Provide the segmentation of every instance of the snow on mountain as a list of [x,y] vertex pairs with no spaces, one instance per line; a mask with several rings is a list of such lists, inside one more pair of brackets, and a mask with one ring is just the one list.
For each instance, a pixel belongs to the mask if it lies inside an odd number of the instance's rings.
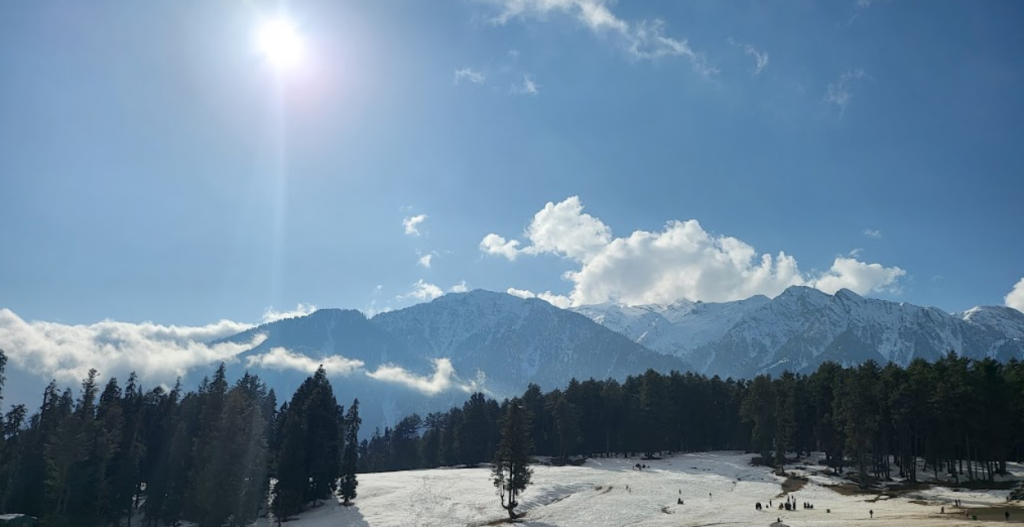
[[632,306],[623,306],[609,303],[576,307],[571,309],[658,352],[675,355],[693,363],[692,351],[702,345],[718,340],[745,315],[770,301],[767,297],[760,295],[743,300],[721,303],[692,302],[681,300],[668,305],[655,304]]
[[1000,360],[1024,356],[1024,314],[1010,308],[995,306],[974,308],[965,312],[952,314],[934,308],[861,297],[845,288],[832,296],[812,288],[793,286],[774,299],[758,296],[743,301],[720,303],[682,302],[667,306],[654,305],[624,307],[611,304],[578,307],[574,310],[656,351],[683,357],[700,372],[725,376],[748,377],[764,372],[778,373],[784,370],[808,372],[827,360],[855,364],[871,359],[905,365],[915,358],[933,360],[951,350],[973,358],[991,357]]
[[[468,389],[481,389],[498,398],[522,393],[531,382],[547,390],[566,385],[573,378],[623,379],[651,368],[661,371],[690,369],[681,359],[650,350],[584,316],[554,307],[543,300],[518,298],[507,294],[479,290],[470,292],[448,294],[432,301],[368,318],[357,310],[323,309],[308,315],[265,324],[225,339],[236,342],[250,342],[255,334],[266,334],[266,339],[258,346],[244,353],[232,367],[237,375],[244,367],[251,367],[280,393],[290,394],[308,373],[286,366],[299,362],[290,357],[271,363],[256,360],[279,348],[311,358],[301,364],[308,366],[327,361],[329,375],[332,356],[363,362],[363,368],[335,377],[335,389],[341,403],[360,397],[368,431],[378,424],[393,423],[408,413],[445,410],[469,397]],[[436,359],[447,359],[454,369],[449,378],[438,372]],[[382,366],[399,368],[389,372],[386,379],[368,375]],[[434,393],[424,390],[445,385]]]
[[467,293],[446,295],[429,303],[375,316],[371,321],[418,355],[450,358],[457,371],[469,374],[478,370],[487,375],[487,386],[503,391],[519,392],[532,382],[549,389],[564,385],[572,378],[621,378],[653,368],[663,371],[687,368],[679,359],[656,353],[578,314],[557,308],[540,299],[523,299],[502,293],[477,290]]

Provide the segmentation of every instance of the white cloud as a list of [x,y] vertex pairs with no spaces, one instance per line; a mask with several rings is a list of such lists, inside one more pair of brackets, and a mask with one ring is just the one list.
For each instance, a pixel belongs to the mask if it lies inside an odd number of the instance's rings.
[[294,310],[281,312],[275,310],[272,306],[267,308],[264,313],[262,319],[262,323],[268,323],[284,319],[299,317],[308,315],[318,310],[316,305],[299,303]]
[[339,355],[335,355],[314,359],[302,354],[292,352],[282,347],[274,347],[266,353],[247,357],[246,366],[250,368],[258,367],[266,369],[272,369],[280,371],[287,370],[293,370],[309,374],[314,373],[321,364],[329,376],[347,376],[356,371],[362,369],[364,361],[349,359]]
[[[12,364],[28,372],[65,383],[75,383],[84,377],[90,368],[97,368],[102,379],[111,376],[124,377],[135,371],[143,382],[170,384],[193,368],[207,366],[221,362],[236,362],[238,355],[263,343],[267,337],[260,333],[246,343],[209,343],[252,328],[253,325],[224,320],[205,326],[166,326],[148,322],[137,324],[109,320],[89,325],[70,325],[37,321],[27,322],[8,309],[0,309],[0,346]],[[401,384],[431,396],[451,389],[465,392],[484,391],[482,377],[469,381],[460,379],[448,358],[435,359],[435,372],[429,377],[419,377],[393,365],[382,365],[372,372],[366,370],[364,361],[336,355],[314,358],[276,346],[265,353],[246,357],[245,367],[279,370],[294,370],[310,375],[322,364],[330,376],[349,376],[358,372],[378,381]],[[464,280],[451,289],[466,288]]]
[[767,66],[769,62],[769,56],[768,52],[759,50],[751,44],[740,43],[731,38],[728,39],[730,44],[743,50],[745,55],[752,57],[755,61],[755,64],[753,74],[756,75],[760,74]]
[[898,267],[887,268],[877,263],[868,264],[852,258],[837,257],[829,271],[809,281],[809,285],[830,294],[844,288],[860,293],[879,291],[899,292],[897,281],[900,277],[905,276],[906,272]]
[[474,84],[482,84],[485,80],[484,74],[467,67],[455,70],[454,75],[454,82],[457,86],[463,79]]
[[870,229],[864,229],[863,234],[868,237],[878,239],[882,238],[882,233],[880,230]]
[[693,50],[686,39],[676,39],[665,35],[663,21],[655,19],[630,22],[620,18],[608,7],[612,3],[604,0],[482,0],[500,7],[501,11],[493,20],[496,24],[504,24],[513,19],[527,17],[543,18],[551,14],[559,14],[572,16],[596,34],[613,36],[633,58],[643,60],[652,60],[664,57],[683,57],[689,60],[692,69],[701,76],[709,76],[715,74],[718,70],[709,64],[704,55]]
[[143,381],[151,382],[172,383],[176,377],[185,375],[190,368],[231,360],[237,355],[260,344],[266,337],[260,334],[248,343],[209,343],[253,327],[252,325],[223,320],[206,326],[168,326],[146,322],[137,324],[107,320],[89,325],[67,325],[53,322],[25,321],[8,309],[0,309],[0,349],[4,349],[12,363],[29,372],[67,382],[79,380],[93,367],[104,376],[123,376],[132,371],[136,372]]
[[480,250],[486,254],[503,256],[510,260],[514,261],[517,257],[519,252],[517,248],[521,243],[516,240],[508,240],[494,233],[486,235],[479,245]]
[[401,367],[390,364],[380,365],[373,371],[368,371],[361,360],[349,359],[339,355],[334,355],[317,359],[276,346],[266,353],[248,357],[246,365],[250,368],[256,367],[281,371],[292,370],[311,375],[321,364],[329,376],[338,376],[347,377],[358,372],[373,380],[400,385],[417,391],[427,396],[431,396],[453,390],[469,393],[483,390],[483,380],[462,381],[448,358],[434,359],[434,373],[428,377],[415,375]]
[[571,300],[567,297],[562,295],[558,295],[548,291],[538,294],[536,294],[528,290],[524,290],[513,288],[508,288],[506,292],[511,295],[526,299],[537,298],[545,301],[557,307],[565,309],[571,306],[572,304]]
[[436,285],[425,282],[423,279],[420,279],[412,285],[413,289],[408,293],[399,297],[401,300],[410,299],[421,301],[429,301],[439,297],[444,294],[442,289]]
[[507,290],[507,294],[521,298],[527,299],[532,298],[536,298],[535,294],[528,290],[523,290],[509,287]]
[[529,75],[523,75],[523,82],[519,85],[513,85],[510,89],[510,93],[520,95],[528,95],[535,96],[539,95],[539,89],[541,86],[533,81]]
[[522,250],[528,254],[553,253],[579,261],[583,261],[592,257],[611,241],[611,229],[596,218],[583,212],[583,206],[578,196],[573,196],[557,204],[549,203],[535,215],[525,233],[532,245]]
[[448,291],[455,293],[464,293],[468,291],[468,286],[465,280],[463,280],[458,283],[452,286]]
[[426,268],[430,268],[433,255],[431,254],[427,254],[422,256],[418,260],[418,265]]
[[402,385],[430,396],[454,389],[467,393],[472,393],[482,389],[476,381],[465,382],[459,379],[449,359],[445,358],[434,359],[434,373],[428,377],[418,376],[398,366],[392,365],[381,365],[375,371],[366,373],[367,376],[375,380]]
[[403,220],[404,231],[406,235],[419,236],[421,233],[419,227],[428,217],[425,213],[405,218]]
[[[821,273],[801,273],[795,258],[781,251],[776,255],[760,254],[750,245],[736,238],[709,234],[696,220],[671,221],[659,232],[638,230],[623,238],[613,238],[610,228],[597,218],[583,212],[583,206],[578,197],[573,196],[559,203],[549,203],[535,216],[524,234],[531,244],[521,249],[497,234],[489,234],[480,245],[484,253],[506,255],[510,260],[521,254],[555,254],[577,263],[579,267],[562,275],[574,285],[568,298],[548,293],[536,296],[557,305],[567,304],[578,305],[615,301],[628,304],[667,303],[683,298],[691,300],[724,301],[746,298],[758,294],[775,296],[791,285],[807,285],[831,292],[846,287],[860,294],[896,290],[898,279],[906,273],[902,269],[860,262],[852,258],[837,257],[828,271]],[[508,289],[509,294],[530,298],[533,293],[524,290]]]
[[1024,312],[1024,278],[1022,278],[1004,298],[1005,305],[1018,310]]
[[867,74],[861,69],[852,69],[845,72],[834,82],[829,84],[823,97],[823,101],[829,104],[836,106],[840,111],[841,115],[845,113],[845,110],[853,96],[851,85],[853,81],[867,77]]

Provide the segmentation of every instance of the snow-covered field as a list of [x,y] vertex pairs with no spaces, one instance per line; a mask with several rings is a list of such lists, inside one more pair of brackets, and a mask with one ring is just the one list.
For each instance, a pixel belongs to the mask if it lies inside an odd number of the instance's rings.
[[[793,494],[798,504],[813,502],[814,510],[778,511],[784,478],[773,475],[767,468],[749,466],[750,454],[720,452],[672,456],[663,460],[643,461],[650,467],[640,472],[632,468],[638,459],[591,459],[582,467],[535,467],[533,482],[525,494],[520,510],[526,512],[520,525],[536,527],[669,526],[767,526],[779,518],[789,526],[844,526],[848,525],[909,526],[1005,525],[1003,510],[1011,511],[1011,523],[1024,523],[1024,510],[1005,501],[1008,491],[957,491],[944,487],[935,487],[888,499],[873,495],[844,495],[826,487],[840,480],[826,476],[817,476]],[[346,508],[330,502],[284,525],[291,527],[345,527],[482,526],[508,518],[499,505],[487,468],[469,469],[443,469],[360,475],[359,496],[354,507]],[[999,521],[972,521],[951,504],[956,497],[961,500],[965,510],[985,510],[984,515]],[[776,508],[756,512],[755,502],[767,503],[771,499]],[[1016,464],[1011,470],[1024,476],[1024,468]],[[809,474],[817,467],[802,465]],[[939,514],[942,505],[946,506],[946,515]]]

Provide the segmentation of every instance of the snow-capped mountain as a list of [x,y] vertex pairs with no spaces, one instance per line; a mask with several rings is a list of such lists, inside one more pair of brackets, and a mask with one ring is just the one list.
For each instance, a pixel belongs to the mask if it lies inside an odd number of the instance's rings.
[[[243,354],[233,367],[236,371],[249,366],[280,392],[290,394],[307,374],[275,363],[249,362],[279,348],[326,363],[330,374],[330,357],[338,355],[365,363],[361,371],[333,378],[340,403],[359,396],[370,430],[379,423],[391,423],[414,411],[421,413],[446,409],[469,397],[468,389],[480,389],[498,397],[520,394],[532,382],[547,390],[566,385],[571,378],[623,378],[652,368],[662,371],[690,369],[681,359],[653,351],[577,313],[559,309],[542,300],[518,298],[507,294],[478,290],[467,293],[449,294],[430,302],[368,318],[355,310],[325,309],[303,316],[265,324],[225,339],[236,342],[250,342],[257,333],[267,336],[261,344]],[[407,373],[406,382],[394,382],[395,373],[384,379],[367,376],[382,366],[395,366]],[[450,380],[453,386],[430,394],[411,386],[410,375],[425,384]],[[448,359],[455,371],[452,377],[438,377],[435,359]]]
[[[571,309],[653,350],[691,360],[691,354],[696,348],[719,339],[744,316],[770,302],[767,297],[759,295],[744,300],[721,303],[692,302],[681,300],[668,305],[655,304],[635,306],[625,306],[609,303],[576,307]],[[693,366],[700,368],[699,363]]]
[[621,378],[653,368],[663,371],[688,368],[681,360],[656,353],[578,314],[557,308],[540,299],[523,299],[506,294],[478,290],[463,294],[448,294],[429,303],[375,316],[371,322],[398,340],[414,356],[449,357],[457,371],[469,374],[479,370],[488,376],[487,386],[519,392],[532,382],[547,388],[559,387],[573,378]]
[[862,297],[844,288],[831,296],[816,289],[794,286],[773,299],[760,296],[735,302],[718,303],[682,302],[667,306],[654,305],[625,307],[609,304],[579,307],[574,310],[656,351],[682,357],[703,373],[727,376],[749,377],[762,372],[809,371],[828,359],[851,365],[871,359],[884,363],[891,361],[904,366],[917,357],[932,360],[951,350],[973,358],[990,357],[1005,361],[1012,357],[1024,358],[1024,313],[1002,306],[977,307],[962,313],[949,313],[933,308]]

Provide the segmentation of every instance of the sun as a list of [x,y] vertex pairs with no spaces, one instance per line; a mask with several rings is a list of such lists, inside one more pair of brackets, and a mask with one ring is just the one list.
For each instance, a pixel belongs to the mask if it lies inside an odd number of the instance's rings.
[[287,69],[298,65],[302,60],[304,53],[304,48],[302,39],[292,23],[287,18],[276,18],[266,22],[259,28],[257,38],[260,51],[264,58],[273,66],[278,69]]

